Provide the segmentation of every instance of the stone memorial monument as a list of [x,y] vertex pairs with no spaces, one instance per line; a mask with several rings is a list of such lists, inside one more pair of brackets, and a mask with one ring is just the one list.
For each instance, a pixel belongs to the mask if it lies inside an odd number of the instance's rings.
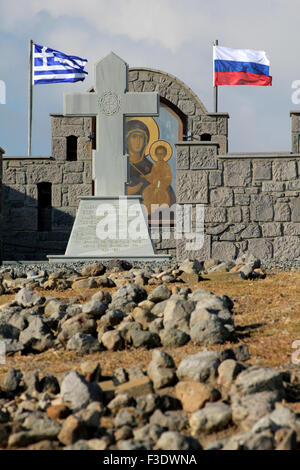
[[64,107],[64,116],[96,116],[96,135],[97,147],[93,154],[93,164],[92,168],[95,192],[94,196],[82,197],[67,247],[65,255],[47,255],[50,262],[103,259],[117,257],[148,260],[157,259],[168,259],[169,255],[156,255],[153,246],[148,230],[147,217],[142,209],[142,196],[127,196],[126,185],[129,180],[129,164],[128,157],[125,153],[124,124],[125,116],[159,116],[159,95],[153,92],[145,93],[128,92],[128,65],[120,58],[112,52],[95,64],[95,81],[94,92],[88,93],[71,93],[65,94]]

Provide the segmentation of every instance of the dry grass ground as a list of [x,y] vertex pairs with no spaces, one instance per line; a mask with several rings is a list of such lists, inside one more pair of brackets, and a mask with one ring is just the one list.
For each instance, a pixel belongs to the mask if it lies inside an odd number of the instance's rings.
[[[221,346],[212,346],[211,349],[223,349],[243,343],[247,343],[251,355],[250,364],[264,365],[274,367],[285,366],[289,367],[292,361],[292,355],[295,351],[292,347],[293,342],[300,339],[300,271],[298,272],[269,272],[265,280],[244,281],[236,275],[222,274],[213,274],[205,276],[205,280],[197,284],[188,286],[193,290],[200,288],[206,289],[216,294],[227,294],[234,302],[234,315],[236,330],[236,338],[234,343],[228,342]],[[99,361],[101,365],[103,376],[110,376],[118,366],[128,367],[138,364],[146,368],[151,359],[152,352],[143,348],[133,349],[113,352],[105,351],[85,356],[63,350],[50,350],[40,355],[18,355],[7,357],[6,364],[0,365],[0,380],[10,367],[18,368],[25,372],[31,370],[38,370],[41,377],[48,374],[58,375],[73,369],[79,370],[80,362],[90,359]],[[45,291],[39,290],[40,295],[58,297],[62,298],[67,297],[72,298],[80,296],[81,303],[88,300],[96,289],[85,290],[80,292],[70,289],[65,291]],[[180,348],[163,348],[172,355],[177,365],[186,356],[197,352],[203,348],[190,343]],[[229,437],[240,430],[233,424],[221,432],[201,436],[201,442],[203,446],[220,439],[224,439]],[[286,403],[296,412],[300,413],[300,401]],[[102,417],[101,426],[108,426],[112,425],[110,417]],[[14,296],[0,296],[0,305],[10,301]],[[300,380],[300,366],[294,365],[293,370]],[[167,394],[175,394],[171,387],[160,391]],[[145,286],[149,293],[155,286]],[[112,292],[117,289],[107,289]]]
[[[237,335],[235,344],[228,342],[224,345],[212,347],[210,349],[223,349],[242,342],[248,345],[251,356],[249,363],[276,367],[292,361],[292,354],[296,351],[292,347],[293,342],[300,339],[300,272],[269,272],[265,280],[246,281],[228,274],[213,274],[205,276],[205,280],[190,286],[192,289],[201,288],[209,290],[216,294],[227,294],[234,302],[234,316]],[[113,352],[105,351],[82,357],[78,353],[61,350],[51,350],[39,355],[16,356],[7,357],[6,364],[0,365],[0,377],[11,367],[18,367],[24,372],[30,370],[38,370],[41,376],[49,373],[58,374],[71,369],[77,369],[81,361],[89,359],[96,359],[100,361],[104,375],[109,375],[118,367],[127,367],[138,364],[145,366],[150,362],[152,352],[141,348]],[[58,297],[74,297],[80,294],[82,302],[87,299],[96,291],[94,289],[78,292],[70,289],[66,291],[37,291],[43,295]],[[190,343],[180,348],[163,348],[173,356],[177,364],[187,355],[198,352],[201,348]],[[0,296],[0,304],[5,303],[14,296]],[[148,291],[152,290],[154,286],[145,286]]]

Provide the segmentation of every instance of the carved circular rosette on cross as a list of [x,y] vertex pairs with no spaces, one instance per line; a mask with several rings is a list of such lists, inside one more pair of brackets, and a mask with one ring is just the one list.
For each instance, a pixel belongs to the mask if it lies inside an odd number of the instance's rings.
[[121,101],[119,96],[115,93],[111,91],[105,91],[98,100],[99,104],[100,111],[107,116],[110,116],[115,114],[119,112],[121,104]]

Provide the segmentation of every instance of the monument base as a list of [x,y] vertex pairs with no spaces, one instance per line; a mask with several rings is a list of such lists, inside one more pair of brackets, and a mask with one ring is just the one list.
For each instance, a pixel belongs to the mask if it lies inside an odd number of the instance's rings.
[[167,254],[161,255],[154,254],[152,257],[147,256],[147,257],[142,256],[138,257],[138,256],[133,257],[125,256],[118,256],[96,257],[79,257],[81,256],[73,257],[69,257],[65,255],[46,255],[50,263],[65,263],[78,262],[82,261],[83,262],[87,261],[94,262],[98,262],[96,261],[103,262],[108,261],[112,259],[120,259],[132,262],[132,261],[154,262],[168,261],[173,257]]
[[142,196],[128,196],[106,197],[90,196],[82,197],[79,206],[66,251],[65,255],[48,255],[49,263],[59,263],[81,261],[107,260],[117,258],[135,261],[161,261],[170,259],[172,255],[156,255],[149,232],[146,216],[143,211]]

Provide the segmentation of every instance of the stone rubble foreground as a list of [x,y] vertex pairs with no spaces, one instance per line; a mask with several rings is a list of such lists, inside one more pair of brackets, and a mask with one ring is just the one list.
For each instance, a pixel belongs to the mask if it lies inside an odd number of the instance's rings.
[[[6,343],[8,353],[39,354],[50,349],[74,350],[84,355],[92,352],[142,347],[153,350],[152,359],[144,371],[138,365],[127,369],[117,368],[112,377],[103,378],[99,361],[82,361],[79,369],[62,374],[39,377],[38,372],[26,372],[12,368],[3,376],[0,385],[0,447],[4,449],[48,449],[103,450],[108,449],[131,450],[272,449],[296,449],[300,442],[300,416],[285,405],[297,392],[297,385],[288,371],[249,365],[249,353],[246,345],[240,345],[220,351],[206,349],[211,345],[222,344],[235,338],[232,300],[226,296],[218,296],[203,289],[192,290],[184,286],[170,290],[164,283],[172,277],[177,281],[183,273],[199,280],[205,271],[232,268],[210,260],[210,266],[187,259],[182,265],[165,269],[136,269],[121,263],[115,263],[111,271],[99,263],[85,267],[80,275],[76,272],[45,273],[32,271],[21,277],[4,267],[1,271],[3,291],[16,293],[14,300],[0,308],[0,340]],[[74,290],[82,280],[87,287],[94,283],[99,287],[113,283],[118,288],[112,293],[99,289],[88,302],[80,303],[77,297],[62,299],[40,296],[37,287],[50,288],[51,281],[62,289],[72,286]],[[187,356],[176,366],[173,358],[161,348],[169,346],[181,346],[190,341],[202,348],[198,353]],[[259,261],[249,257],[236,262],[236,271],[252,273],[259,269]],[[214,434],[227,431],[227,437],[216,441],[209,437]],[[149,295],[144,288],[146,283],[157,285]]]

